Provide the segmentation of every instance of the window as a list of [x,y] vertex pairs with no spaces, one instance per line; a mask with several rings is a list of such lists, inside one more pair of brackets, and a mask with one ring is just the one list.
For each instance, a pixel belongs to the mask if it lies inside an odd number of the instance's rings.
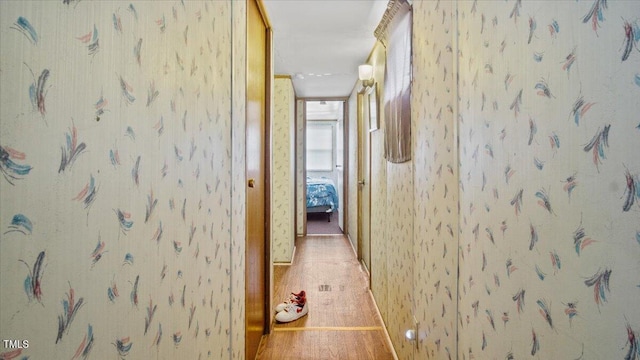
[[335,125],[331,124],[315,124],[311,122],[307,122],[307,132],[306,136],[307,140],[306,161],[306,166],[308,171],[333,171],[335,155]]

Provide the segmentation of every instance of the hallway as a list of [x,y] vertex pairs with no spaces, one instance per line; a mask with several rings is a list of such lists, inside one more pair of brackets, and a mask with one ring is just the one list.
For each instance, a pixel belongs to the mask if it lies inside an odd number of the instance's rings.
[[368,288],[368,280],[345,236],[309,236],[297,239],[295,256],[292,265],[274,266],[274,303],[286,298],[290,292],[306,290],[309,309],[309,314],[294,322],[274,325],[271,334],[265,336],[258,351],[258,359],[394,359],[393,351],[384,330],[383,325]]
[[[412,1],[410,37],[410,111],[400,127],[388,104],[395,81],[384,73],[393,65],[384,44],[369,33],[380,20],[373,7],[384,9],[389,0],[297,1],[256,0],[270,20],[265,66],[251,66],[249,2],[230,0],[149,1],[3,0],[0,6],[0,333],[4,340],[0,358],[61,359],[84,358],[252,360],[259,344],[247,332],[259,333],[261,359],[385,358],[414,359],[640,359],[640,306],[631,305],[640,297],[640,156],[640,33],[640,1],[570,0]],[[346,236],[294,238],[303,233],[304,149],[303,103],[310,99],[336,100],[344,101],[343,151],[343,227]],[[250,308],[302,289],[307,290],[310,313],[292,324],[276,325],[264,339]],[[265,73],[264,109],[269,126],[256,132],[248,110],[256,110],[250,67]],[[408,129],[411,159],[401,163],[387,161],[399,128]],[[340,52],[347,28],[370,34]],[[254,223],[266,235],[264,252],[249,245]],[[346,91],[306,91],[328,80],[344,82]],[[267,166],[266,182],[247,171],[264,158]],[[358,80],[359,65],[372,65],[373,79]],[[266,205],[252,206],[249,195],[264,190]],[[368,265],[368,278],[360,269],[348,241]],[[298,68],[279,68],[278,61],[291,64],[294,57],[309,61]],[[335,70],[319,66],[320,55],[334,54],[325,63],[340,65]],[[268,294],[255,300],[248,290],[264,285]],[[251,211],[268,213],[266,221],[250,222]],[[357,62],[341,60],[359,48],[363,51]],[[407,330],[417,328],[415,342],[406,341]],[[317,43],[302,33],[318,29]],[[294,265],[273,268],[270,260]],[[267,269],[266,277],[247,271]],[[265,136],[265,147],[251,135]],[[257,147],[269,156],[252,156]],[[277,46],[285,45],[290,52],[278,53]]]

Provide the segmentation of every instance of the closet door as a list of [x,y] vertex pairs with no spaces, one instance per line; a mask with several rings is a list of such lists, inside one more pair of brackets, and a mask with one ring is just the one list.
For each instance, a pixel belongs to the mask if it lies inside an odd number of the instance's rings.
[[269,286],[268,256],[270,249],[267,241],[269,232],[268,193],[269,195],[268,162],[269,153],[267,144],[269,124],[268,118],[270,64],[268,60],[270,52],[270,30],[266,24],[260,1],[250,0],[247,5],[248,68],[247,75],[246,164],[247,180],[247,222],[246,267],[245,271],[246,281],[246,346],[245,350],[247,359],[254,359],[262,336],[268,330]]

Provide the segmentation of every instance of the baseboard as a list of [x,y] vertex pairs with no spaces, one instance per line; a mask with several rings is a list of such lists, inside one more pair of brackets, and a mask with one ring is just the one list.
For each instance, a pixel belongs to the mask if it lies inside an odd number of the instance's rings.
[[354,246],[354,242],[353,242],[351,237],[350,234],[345,234],[349,242],[350,246],[356,257],[357,260],[358,258],[358,254],[356,248]]
[[273,266],[291,266],[294,260],[296,252],[296,246],[294,246],[290,262],[275,262],[274,261]]
[[369,280],[369,287],[371,290],[371,274],[368,267],[367,266],[363,259],[360,259],[359,261],[362,271],[364,271],[366,274]]
[[383,331],[386,339],[392,351],[393,356],[394,360],[398,360],[397,354],[394,346],[389,335],[386,324],[383,317],[382,317],[380,312],[376,301],[371,290],[369,290],[368,293],[371,298],[378,316],[383,325],[382,328]]

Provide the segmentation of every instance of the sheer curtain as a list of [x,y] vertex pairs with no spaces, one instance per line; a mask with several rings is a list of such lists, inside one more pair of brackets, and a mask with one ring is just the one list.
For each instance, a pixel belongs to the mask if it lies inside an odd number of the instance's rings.
[[405,162],[411,159],[411,118],[410,100],[411,90],[412,18],[411,6],[404,0],[391,0],[380,24],[374,34],[383,44],[386,48],[386,62],[384,82],[385,148],[385,157],[389,162],[400,163]]

